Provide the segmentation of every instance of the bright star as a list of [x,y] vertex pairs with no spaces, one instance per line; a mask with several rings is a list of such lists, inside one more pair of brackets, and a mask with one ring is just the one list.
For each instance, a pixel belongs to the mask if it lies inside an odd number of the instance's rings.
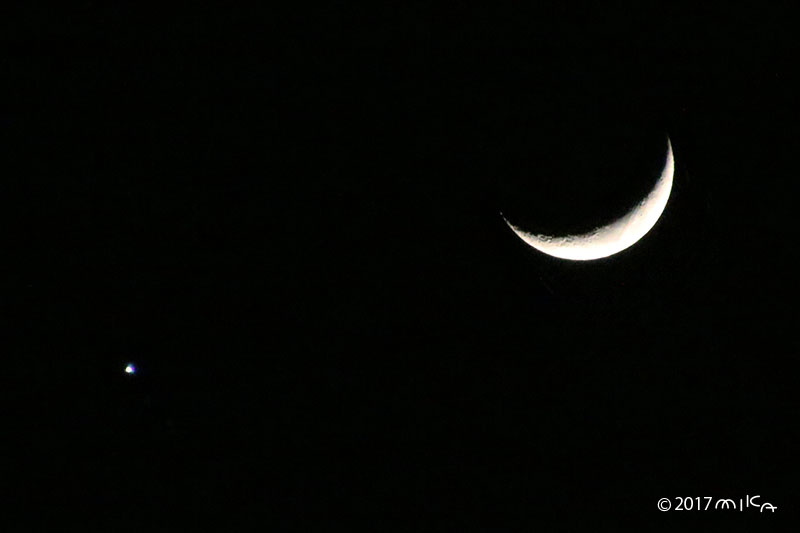
[[129,363],[125,368],[125,372],[132,375],[136,373],[136,367],[131,363]]

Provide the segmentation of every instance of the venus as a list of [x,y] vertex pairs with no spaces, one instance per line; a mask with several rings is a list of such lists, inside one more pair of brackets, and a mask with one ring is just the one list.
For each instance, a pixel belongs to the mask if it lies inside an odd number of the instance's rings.
[[674,161],[671,143],[667,138],[667,153],[664,167],[658,180],[649,194],[622,217],[608,224],[596,228],[586,233],[560,236],[534,234],[524,231],[504,218],[509,227],[527,244],[544,253],[559,258],[571,260],[594,260],[615,254],[633,245],[652,229],[665,209],[671,192],[674,170]]

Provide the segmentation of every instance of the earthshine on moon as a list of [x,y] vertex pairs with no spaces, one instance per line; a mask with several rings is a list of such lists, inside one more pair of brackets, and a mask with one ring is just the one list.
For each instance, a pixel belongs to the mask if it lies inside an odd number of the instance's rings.
[[615,254],[631,246],[643,237],[657,222],[665,208],[671,192],[674,170],[674,160],[670,140],[667,138],[667,154],[665,164],[660,177],[651,192],[625,215],[610,223],[583,234],[560,236],[552,236],[525,232],[503,217],[506,223],[524,242],[543,253],[556,257],[571,260],[594,260]]

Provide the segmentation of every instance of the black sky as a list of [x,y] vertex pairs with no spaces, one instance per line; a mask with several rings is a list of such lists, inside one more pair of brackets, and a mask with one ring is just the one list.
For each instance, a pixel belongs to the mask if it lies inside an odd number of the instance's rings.
[[[17,479],[6,501],[54,523],[158,524],[166,530],[193,530],[213,517],[230,530],[304,530],[306,521],[331,526],[360,522],[385,530],[506,529],[506,525],[572,530],[580,523],[626,530],[671,530],[695,522],[732,527],[771,527],[794,516],[797,493],[796,282],[797,36],[780,10],[607,6],[594,12],[540,5],[523,11],[329,7],[236,12],[194,8],[159,12],[90,3],[58,13],[29,7],[2,22],[0,129],[5,254],[2,299],[10,399],[8,479]],[[599,262],[566,262],[538,254],[509,232],[501,212],[536,230],[580,230],[623,212],[649,189],[662,163],[667,134],[674,147],[676,170],[671,200],[654,230],[628,251]],[[682,496],[742,497],[759,493],[780,508],[774,516],[658,512],[658,498]],[[135,377],[123,373],[130,360],[141,370]]]

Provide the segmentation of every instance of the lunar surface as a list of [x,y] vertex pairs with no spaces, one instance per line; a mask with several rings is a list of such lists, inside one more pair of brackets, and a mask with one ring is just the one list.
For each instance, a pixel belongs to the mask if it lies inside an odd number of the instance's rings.
[[667,154],[664,167],[658,180],[649,194],[622,217],[608,224],[594,229],[586,233],[561,236],[555,236],[529,233],[512,224],[504,217],[505,222],[524,242],[543,253],[559,258],[571,260],[594,260],[615,254],[633,245],[652,229],[663,212],[670,196],[674,171],[674,161],[670,139],[667,138]]

